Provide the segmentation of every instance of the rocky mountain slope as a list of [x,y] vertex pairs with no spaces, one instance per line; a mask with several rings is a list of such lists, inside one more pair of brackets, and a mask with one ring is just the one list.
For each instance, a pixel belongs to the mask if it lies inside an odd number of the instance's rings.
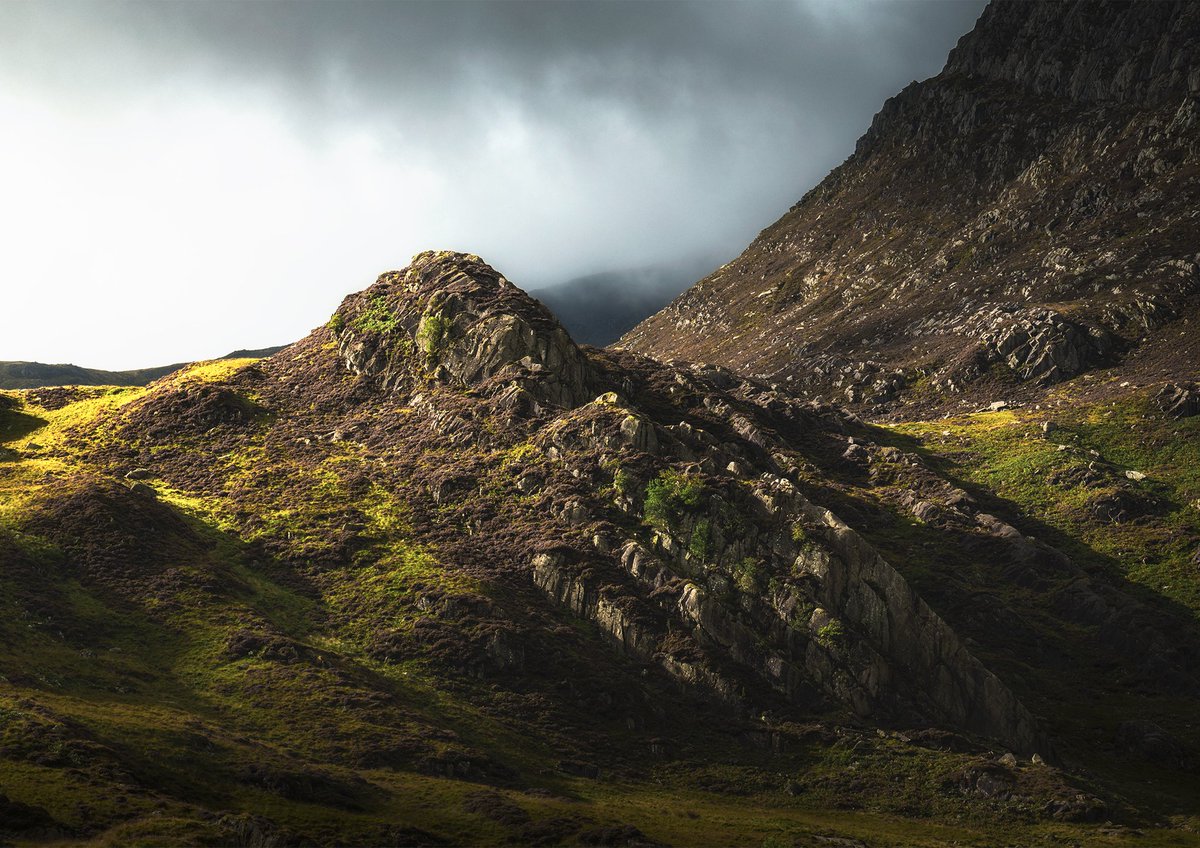
[[[92,839],[110,844],[712,844],[883,845],[1122,843],[1134,828],[1160,844],[1183,844],[1200,824],[1194,767],[1200,643],[1190,601],[1157,594],[1094,549],[1039,522],[1045,516],[961,478],[921,431],[889,431],[715,367],[678,368],[626,351],[578,347],[543,306],[473,255],[428,252],[345,300],[326,326],[268,359],[202,363],[144,388],[42,389],[2,395],[0,414],[0,832],[23,841]],[[1055,468],[1108,479],[1086,448],[1096,433],[1081,421]],[[1119,509],[1145,508],[1151,495],[1120,485]],[[1198,544],[1195,533],[1174,527],[1179,544]]]
[[1200,7],[1191,2],[1077,2],[1033,4],[995,0],[956,47],[939,76],[907,87],[885,104],[849,158],[733,260],[624,337],[622,346],[661,358],[719,362],[805,395],[905,414],[958,408],[997,398],[1035,398],[1043,388],[1093,370],[1120,364],[1134,383],[1192,378],[1200,360],[1198,234],[1200,228]]

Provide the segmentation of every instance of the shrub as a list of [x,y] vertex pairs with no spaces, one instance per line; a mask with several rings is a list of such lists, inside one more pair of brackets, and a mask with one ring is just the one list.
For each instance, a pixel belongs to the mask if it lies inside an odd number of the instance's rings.
[[752,557],[746,557],[734,568],[733,579],[740,591],[747,594],[754,594],[758,592],[759,570],[759,562]]
[[395,330],[399,324],[399,317],[389,306],[385,298],[381,295],[374,295],[368,302],[365,308],[354,318],[353,325],[356,330],[366,333],[388,334]]
[[700,519],[694,526],[688,546],[688,555],[694,559],[702,561],[707,560],[711,552],[711,527],[708,519]]
[[698,477],[667,469],[647,485],[643,514],[646,522],[657,529],[665,531],[676,525],[684,513],[694,509],[700,504],[703,493],[703,483]]
[[817,641],[823,646],[827,648],[831,648],[841,642],[844,637],[844,629],[841,623],[838,619],[833,619],[818,629],[817,634]]

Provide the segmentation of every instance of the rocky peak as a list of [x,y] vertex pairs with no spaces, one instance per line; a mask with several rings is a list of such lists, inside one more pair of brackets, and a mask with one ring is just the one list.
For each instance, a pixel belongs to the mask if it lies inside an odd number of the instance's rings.
[[1142,107],[1159,105],[1187,94],[1200,94],[1200,66],[1197,62],[1197,47],[1200,42],[1200,6],[1186,2],[1080,2],[1035,4],[1004,0],[990,4],[971,33],[963,37],[950,55],[944,72],[1013,82],[1040,95],[1089,102],[1118,102]]
[[540,401],[570,407],[590,399],[593,376],[586,359],[554,316],[542,305],[476,256],[446,251],[428,251],[416,255],[405,269],[382,274],[370,288],[346,298],[329,323],[343,361],[350,370],[376,378],[387,390],[410,389],[430,379],[443,383],[482,389],[511,387],[515,383]]
[[[1200,73],[1200,5],[1184,3],[1065,2],[1037,4],[995,0],[954,50],[941,75],[910,85],[885,103],[853,154],[738,256],[624,337],[620,344],[653,356],[717,362],[808,396],[899,411],[912,405],[971,406],[998,389],[1026,394],[1102,367],[1122,367],[1159,338],[1181,338],[1200,305],[1200,275],[1195,251]],[[1190,367],[1170,365],[1158,377],[1190,378]]]

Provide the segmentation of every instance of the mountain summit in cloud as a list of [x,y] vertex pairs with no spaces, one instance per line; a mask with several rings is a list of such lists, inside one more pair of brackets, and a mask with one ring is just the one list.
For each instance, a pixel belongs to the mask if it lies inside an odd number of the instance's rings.
[[940,76],[908,87],[885,103],[850,157],[737,257],[623,338],[622,345],[656,356],[720,361],[807,394],[855,404],[888,404],[899,398],[954,408],[977,402],[982,393],[1014,398],[1118,362],[1137,380],[1193,375],[1200,274],[1195,246],[1200,75],[1196,57],[1200,19],[1196,4],[1031,4],[1000,2],[990,5],[974,31],[960,40]]
[[22,314],[56,315],[54,334],[21,321],[0,338],[0,359],[82,363],[112,371],[189,360],[259,338],[296,339],[325,318],[344,292],[382,268],[397,267],[430,245],[461,245],[487,256],[536,289],[602,270],[693,263],[697,257],[730,256],[754,235],[755,223],[787,207],[795,186],[814,184],[837,162],[882,98],[906,81],[936,72],[939,58],[983,8],[979,2],[597,3],[253,3],[59,2],[0,3],[0,181],[5,185],[7,248],[0,256],[7,308]]

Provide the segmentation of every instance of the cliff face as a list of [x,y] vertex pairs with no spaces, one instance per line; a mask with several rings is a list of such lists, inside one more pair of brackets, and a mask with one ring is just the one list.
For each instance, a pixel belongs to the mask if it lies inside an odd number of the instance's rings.
[[1200,44],[1200,10],[1189,2],[1101,2],[1062,4],[993,3],[985,10],[974,30],[962,38],[949,57],[943,74],[972,76],[1011,82],[1034,94],[1080,102],[1122,102],[1139,108],[1177,104],[1181,95],[1200,93],[1200,73],[1196,52]]
[[1156,347],[1194,314],[1199,284],[1195,210],[1200,194],[1200,61],[1197,57],[1198,9],[1193,3],[1038,3],[994,2],[955,49],[941,75],[910,86],[885,104],[851,156],[740,255],[623,338],[621,345],[660,357],[722,362],[805,393],[852,403],[883,403],[914,394],[947,402],[982,385],[1018,391],[1067,379],[1087,370],[1120,362],[1160,361]]

